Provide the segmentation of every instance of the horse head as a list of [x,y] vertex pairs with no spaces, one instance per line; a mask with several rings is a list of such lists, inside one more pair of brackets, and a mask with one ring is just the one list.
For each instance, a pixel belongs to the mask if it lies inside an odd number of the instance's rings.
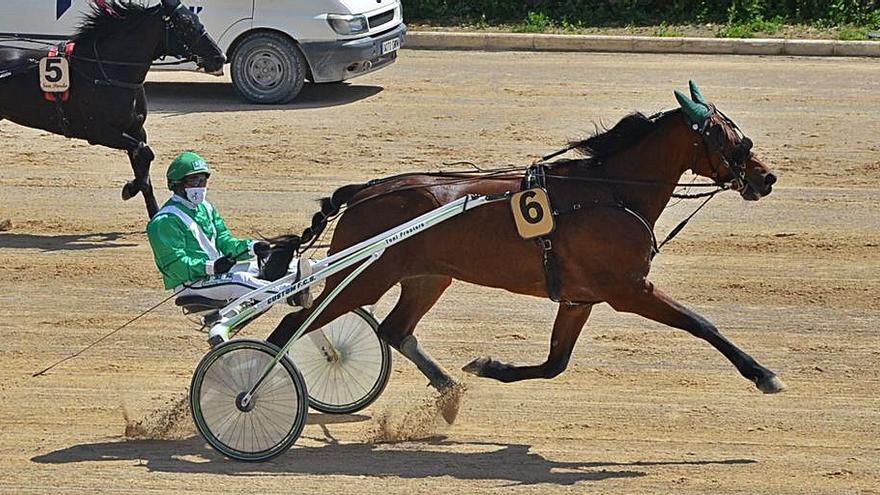
[[168,28],[165,46],[165,54],[179,57],[185,59],[195,61],[198,67],[211,74],[222,75],[225,56],[220,48],[208,33],[196,14],[181,4],[179,0],[162,0],[162,7]]
[[702,137],[694,144],[702,150],[694,160],[692,171],[696,174],[711,178],[717,183],[738,191],[745,200],[757,200],[771,193],[773,184],[777,181],[776,175],[752,153],[752,140],[744,135],[735,122],[706,100],[695,83],[690,81],[690,97],[676,90],[675,95],[681,107],[684,117],[691,129]]

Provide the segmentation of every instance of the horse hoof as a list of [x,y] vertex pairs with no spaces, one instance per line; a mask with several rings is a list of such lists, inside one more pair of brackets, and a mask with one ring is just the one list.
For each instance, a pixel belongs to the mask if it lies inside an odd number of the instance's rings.
[[465,372],[477,376],[485,376],[483,372],[487,365],[491,362],[491,358],[487,357],[481,357],[475,359],[460,369]]
[[139,191],[132,182],[128,182],[123,186],[122,193],[122,199],[127,201],[136,195]]
[[759,390],[766,394],[773,394],[785,391],[787,386],[775,375],[771,375],[768,377],[757,381],[756,385]]
[[439,391],[440,395],[437,402],[438,408],[442,417],[447,424],[452,425],[455,421],[459,412],[462,398],[466,390],[465,385],[455,382],[450,385],[444,387]]

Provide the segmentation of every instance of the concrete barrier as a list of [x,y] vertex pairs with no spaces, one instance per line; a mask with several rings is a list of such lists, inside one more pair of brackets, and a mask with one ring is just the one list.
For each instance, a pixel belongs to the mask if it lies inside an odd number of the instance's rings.
[[456,32],[410,31],[407,35],[405,47],[411,49],[504,51],[617,52],[644,53],[679,53],[712,54],[815,56],[880,57],[880,41],[854,41],[820,40],[703,38],[630,36],[537,34],[517,33]]

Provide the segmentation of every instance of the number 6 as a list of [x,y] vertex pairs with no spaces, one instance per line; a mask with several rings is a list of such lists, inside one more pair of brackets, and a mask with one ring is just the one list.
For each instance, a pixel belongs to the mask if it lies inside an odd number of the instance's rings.
[[534,191],[525,191],[520,197],[519,202],[519,206],[525,221],[531,224],[536,224],[541,222],[544,217],[544,210],[541,204],[533,198],[538,194]]
[[509,203],[511,208],[518,233],[524,240],[549,234],[554,230],[555,224],[551,206],[547,192],[540,188],[534,188],[513,194]]

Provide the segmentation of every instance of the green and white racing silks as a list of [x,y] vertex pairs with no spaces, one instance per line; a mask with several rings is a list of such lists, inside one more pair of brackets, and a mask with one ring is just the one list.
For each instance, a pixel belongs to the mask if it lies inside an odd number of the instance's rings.
[[232,235],[219,213],[207,200],[194,207],[191,203],[174,195],[165,204],[147,225],[147,233],[158,269],[163,275],[165,289],[172,289],[184,283],[191,283],[213,274],[213,261],[222,256],[235,256],[245,258],[253,255],[253,241],[237,239]]

